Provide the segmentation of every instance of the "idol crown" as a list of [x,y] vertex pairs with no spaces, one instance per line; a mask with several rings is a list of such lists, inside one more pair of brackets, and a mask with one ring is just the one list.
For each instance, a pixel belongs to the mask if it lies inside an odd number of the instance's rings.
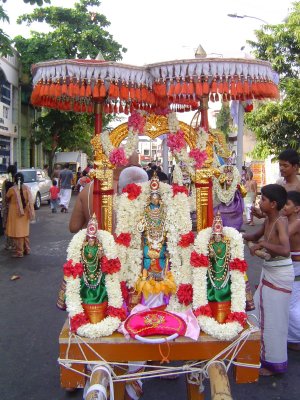
[[150,194],[158,194],[159,192],[159,180],[157,176],[156,171],[154,171],[153,175],[150,182]]
[[92,217],[90,219],[87,226],[87,236],[91,238],[95,238],[97,237],[98,225],[97,219],[95,213],[94,213]]
[[215,235],[222,235],[223,233],[223,225],[221,215],[219,211],[218,211],[215,216],[213,221],[212,230],[212,234]]

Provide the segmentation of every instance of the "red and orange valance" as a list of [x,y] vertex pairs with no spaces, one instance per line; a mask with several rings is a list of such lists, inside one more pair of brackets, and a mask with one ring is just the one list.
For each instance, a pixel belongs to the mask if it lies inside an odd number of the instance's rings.
[[209,97],[210,101],[249,100],[253,99],[278,98],[277,75],[271,68],[269,63],[261,60],[206,58],[202,59],[181,60],[152,64],[141,67],[106,61],[94,60],[57,60],[35,64],[32,69],[34,87],[31,99],[33,105],[69,111],[82,112],[93,112],[95,102],[103,102],[105,113],[131,112],[133,108],[146,110],[152,112],[169,107],[178,112],[196,110],[199,106],[200,98]]

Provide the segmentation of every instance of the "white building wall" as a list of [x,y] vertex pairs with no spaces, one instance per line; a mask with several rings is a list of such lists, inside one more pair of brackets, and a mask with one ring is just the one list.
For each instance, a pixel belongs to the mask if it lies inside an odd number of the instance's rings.
[[20,68],[18,57],[15,51],[13,56],[0,57],[0,82],[1,84],[5,83],[5,89],[9,89],[9,96],[0,98],[0,171],[4,173],[8,165],[17,161],[16,155],[18,154],[17,148],[18,144],[18,135],[19,127],[18,123],[19,119],[19,72],[19,66]]

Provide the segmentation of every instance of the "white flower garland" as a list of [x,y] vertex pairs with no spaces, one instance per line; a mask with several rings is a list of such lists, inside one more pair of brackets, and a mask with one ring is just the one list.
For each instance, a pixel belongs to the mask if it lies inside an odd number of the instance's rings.
[[[78,334],[85,337],[94,338],[111,335],[119,326],[121,322],[120,318],[108,316],[105,319],[98,323],[94,324],[89,323],[81,326],[76,330]],[[67,310],[69,314],[69,318],[72,318],[79,314],[85,313],[84,312],[80,295],[80,277],[65,277],[66,283],[66,302]],[[108,305],[117,308],[122,307],[123,301],[119,280],[119,273],[115,273],[113,274],[106,274],[105,278],[105,282],[108,298]],[[67,260],[72,260],[74,264],[81,262],[81,250],[86,237],[86,228],[74,235],[67,249]],[[117,258],[117,249],[113,237],[109,232],[98,230],[97,235],[98,240],[102,243],[104,255],[109,259],[113,259]]]
[[[221,324],[211,317],[201,315],[197,317],[200,327],[203,331],[212,336],[221,340],[230,340],[236,336],[244,329],[241,324],[237,322],[229,322]],[[245,312],[246,301],[244,273],[237,270],[230,270],[231,286],[231,312]],[[207,267],[195,267],[193,270],[193,310],[208,304],[207,293]],[[230,240],[230,258],[229,262],[236,258],[244,261],[244,248],[242,236],[238,231],[233,228],[228,227],[224,227],[223,231],[224,235]],[[198,233],[194,246],[194,250],[198,253],[209,257],[208,250],[208,246],[211,235],[212,228],[207,228]]]
[[[126,247],[122,245],[118,245],[118,254],[122,264],[121,273],[122,280],[126,280],[129,287],[133,288],[142,270],[142,266],[143,252],[141,244],[142,238],[142,233],[137,231],[137,223],[142,219],[145,207],[150,194],[150,182],[138,184],[142,190],[141,194],[137,198],[133,200],[128,199],[127,193],[123,193],[116,200],[117,217],[116,234],[126,233],[130,233],[131,237],[130,247]],[[183,193],[179,193],[174,196],[172,186],[164,183],[160,182],[160,192],[163,202],[166,206],[166,216],[167,246],[170,257],[171,270],[177,287],[182,283],[192,283],[192,271],[189,262],[192,246],[184,248],[177,245],[181,235],[191,231],[192,226],[188,201],[188,197]],[[171,297],[168,309],[179,312],[185,310],[187,307],[179,303],[176,295]]]
[[[231,186],[227,189],[224,189],[221,185],[219,178],[213,177],[213,185],[214,193],[217,198],[219,201],[228,205],[233,201],[234,196],[237,189],[237,186],[240,182],[240,175],[238,170],[237,167],[232,165],[233,171],[233,178]],[[224,165],[219,168],[221,173],[221,176],[224,175],[224,169],[228,166]]]

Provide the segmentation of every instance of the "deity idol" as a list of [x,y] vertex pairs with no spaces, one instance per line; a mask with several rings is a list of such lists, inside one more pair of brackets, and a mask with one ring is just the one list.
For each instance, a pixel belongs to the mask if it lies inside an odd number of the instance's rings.
[[98,225],[96,217],[94,215],[88,222],[86,235],[86,239],[83,244],[81,251],[81,260],[83,267],[83,273],[80,284],[80,294],[82,301],[82,305],[85,311],[88,315],[92,323],[98,322],[104,317],[107,306],[107,298],[108,300],[107,291],[105,285],[105,274],[102,273],[101,268],[101,261],[103,254],[103,249],[102,245],[97,238]]
[[238,230],[240,230],[243,223],[243,216],[244,206],[243,197],[246,193],[240,183],[240,175],[237,168],[235,166],[228,164],[220,167],[221,174],[218,178],[214,178],[214,188],[216,199],[219,203],[214,209],[215,213],[219,211],[221,215],[224,226],[232,227]]
[[136,291],[143,294],[142,303],[150,307],[157,307],[167,305],[169,295],[176,292],[176,286],[172,274],[169,269],[169,260],[167,248],[166,213],[166,205],[163,204],[159,190],[159,181],[155,173],[150,182],[150,196],[144,211],[144,215],[137,225],[137,229],[142,235],[143,259],[142,273],[136,284]]
[[229,268],[230,250],[230,240],[223,235],[223,226],[221,216],[218,211],[213,222],[211,237],[209,243],[209,263],[208,270],[207,293],[207,297],[216,319],[219,322],[223,322],[230,310],[231,290],[230,272]]

